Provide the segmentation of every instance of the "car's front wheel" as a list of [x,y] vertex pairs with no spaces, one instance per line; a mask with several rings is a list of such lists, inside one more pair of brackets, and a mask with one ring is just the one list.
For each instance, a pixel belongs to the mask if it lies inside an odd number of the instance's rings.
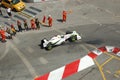
[[72,32],[71,31],[67,31],[66,34],[71,34]]
[[47,48],[46,46],[46,50],[51,50],[53,48],[51,43],[48,43]]
[[69,40],[71,42],[75,42],[77,40],[77,36],[75,35],[74,35],[70,37]]

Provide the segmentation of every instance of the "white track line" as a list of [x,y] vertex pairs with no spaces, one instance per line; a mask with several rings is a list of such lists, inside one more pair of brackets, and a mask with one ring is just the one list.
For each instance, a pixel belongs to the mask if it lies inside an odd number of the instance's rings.
[[29,71],[32,76],[33,77],[37,76],[37,74],[35,70],[31,64],[30,63],[28,59],[27,61],[27,59],[23,53],[21,52],[20,51],[17,47],[10,42],[7,42],[11,45],[11,49],[12,47],[13,49],[23,62]]
[[0,56],[0,60],[2,60],[7,54],[9,50],[10,46],[10,44],[8,43],[6,43],[5,52]]
[[39,59],[42,64],[47,64],[48,62],[44,57],[40,57]]
[[27,52],[33,53],[35,51],[30,47],[28,47],[25,49],[29,51]]

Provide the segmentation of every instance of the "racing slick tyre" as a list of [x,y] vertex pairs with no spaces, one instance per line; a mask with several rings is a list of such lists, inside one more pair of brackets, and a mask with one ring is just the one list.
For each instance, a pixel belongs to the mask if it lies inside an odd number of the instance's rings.
[[47,50],[51,50],[53,48],[51,43],[48,43],[47,47],[45,49]]
[[69,31],[66,31],[66,34],[71,34],[73,32]]
[[77,40],[77,36],[75,35],[74,35],[70,37],[69,40],[71,42],[75,42]]
[[45,48],[43,46],[44,40],[41,40],[41,45],[40,43],[41,49]]

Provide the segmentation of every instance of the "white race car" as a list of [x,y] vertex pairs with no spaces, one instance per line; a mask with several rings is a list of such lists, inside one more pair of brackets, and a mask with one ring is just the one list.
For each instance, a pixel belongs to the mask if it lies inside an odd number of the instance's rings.
[[64,35],[57,35],[53,37],[49,40],[45,39],[45,38],[41,40],[41,48],[44,49],[45,48],[47,50],[51,50],[54,46],[61,45],[63,42],[64,44],[66,40],[67,42],[67,40],[71,42],[73,42],[77,40],[80,40],[81,38],[81,37],[76,31],[68,32],[70,31],[66,32],[66,34]]

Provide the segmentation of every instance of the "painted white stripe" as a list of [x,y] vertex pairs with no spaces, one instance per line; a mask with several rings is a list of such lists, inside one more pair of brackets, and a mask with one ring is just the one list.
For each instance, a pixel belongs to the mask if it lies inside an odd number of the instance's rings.
[[1,55],[0,56],[0,60],[2,60],[8,53],[10,48],[10,44],[8,43],[6,43],[5,47],[6,45],[5,50],[5,52]]
[[39,59],[42,64],[47,64],[48,62],[44,57],[40,57]]
[[95,53],[97,55],[101,55],[102,53],[103,52],[97,49],[96,49],[91,52]]
[[78,68],[78,72],[83,70],[95,64],[94,63],[94,62],[92,58],[87,55],[85,57],[81,58],[80,63]]
[[120,56],[120,51],[115,55]]
[[108,52],[113,52],[114,48],[113,46],[106,46],[107,53]]
[[120,31],[116,30],[118,31],[115,32],[120,33]]
[[27,52],[33,53],[35,51],[30,47],[25,48],[29,51]]
[[29,71],[30,73],[33,77],[37,76],[37,74],[34,68],[26,57],[14,44],[9,41],[9,45],[10,44],[12,49],[13,49],[23,62]]
[[14,40],[13,41],[17,44],[21,43],[20,42],[19,38],[14,37]]
[[49,80],[61,80],[64,72],[65,66],[62,67],[51,72],[50,73],[48,79]]

